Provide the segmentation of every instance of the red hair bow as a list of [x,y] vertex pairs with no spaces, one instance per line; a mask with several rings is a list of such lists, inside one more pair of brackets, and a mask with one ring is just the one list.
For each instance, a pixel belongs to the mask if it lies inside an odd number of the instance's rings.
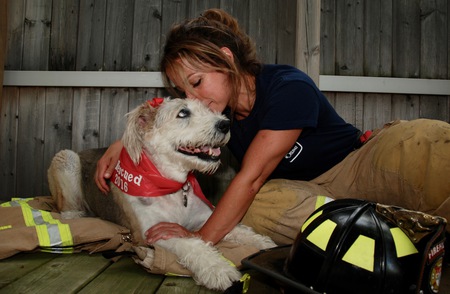
[[155,98],[151,99],[153,100],[148,100],[147,103],[154,108],[160,107],[159,106],[162,102],[163,104],[164,98],[155,97]]

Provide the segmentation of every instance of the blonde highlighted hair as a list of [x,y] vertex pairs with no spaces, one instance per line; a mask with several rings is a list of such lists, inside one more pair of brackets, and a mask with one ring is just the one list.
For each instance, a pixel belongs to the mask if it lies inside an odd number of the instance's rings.
[[[191,66],[195,70],[208,72],[215,71],[228,74],[228,80],[232,95],[229,105],[233,112],[236,107],[238,98],[243,83],[248,92],[254,91],[253,79],[247,78],[256,76],[261,71],[261,63],[257,57],[255,45],[248,35],[241,30],[236,19],[221,9],[208,9],[198,17],[173,26],[168,35],[160,64],[160,68],[165,85],[173,95],[179,95],[168,77],[168,72],[174,75],[180,72],[182,64]],[[183,81],[185,89],[190,89],[190,85],[185,77],[178,76],[173,78]],[[227,47],[233,54],[233,59],[229,58],[221,48]]]

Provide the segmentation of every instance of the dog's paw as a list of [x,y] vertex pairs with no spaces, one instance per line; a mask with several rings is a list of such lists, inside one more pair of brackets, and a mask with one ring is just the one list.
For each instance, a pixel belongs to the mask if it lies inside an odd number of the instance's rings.
[[204,244],[204,249],[200,252],[196,252],[197,256],[191,255],[186,255],[184,260],[180,260],[182,264],[188,267],[192,271],[194,279],[200,284],[210,289],[223,291],[232,286],[234,282],[238,281],[242,276],[233,263],[225,258],[216,248],[210,245]]
[[198,238],[174,238],[166,240],[159,240],[157,244],[175,253],[179,257],[178,262],[192,273],[194,279],[197,283],[210,289],[223,291],[232,286],[233,282],[237,281],[241,278],[241,274],[231,262],[224,258],[222,254],[214,247]]
[[195,274],[193,278],[200,284],[210,289],[224,291],[229,288],[234,284],[232,283],[238,282],[242,276],[240,272],[233,266],[223,259],[222,259],[225,263],[218,262],[214,262],[214,265],[206,266],[204,270],[198,271]]
[[277,244],[269,237],[264,235],[256,234],[255,232],[255,239],[257,240],[257,244],[254,245],[260,249],[267,249],[272,248],[277,246]]

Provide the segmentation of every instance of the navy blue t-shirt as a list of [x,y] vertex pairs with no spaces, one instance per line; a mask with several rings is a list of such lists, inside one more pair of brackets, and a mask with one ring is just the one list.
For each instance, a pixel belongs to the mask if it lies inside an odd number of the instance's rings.
[[228,146],[231,151],[238,161],[242,162],[245,153],[258,131],[263,129],[276,130],[304,129],[289,153],[284,157],[272,174],[269,178],[281,178],[301,180],[310,180],[320,175],[344,159],[354,148],[360,133],[358,129],[344,121],[336,112],[326,98],[319,90],[314,83],[306,74],[294,67],[285,65],[264,65],[262,71],[256,78],[256,99],[252,110],[247,118],[240,120],[233,119],[231,129],[231,138]]

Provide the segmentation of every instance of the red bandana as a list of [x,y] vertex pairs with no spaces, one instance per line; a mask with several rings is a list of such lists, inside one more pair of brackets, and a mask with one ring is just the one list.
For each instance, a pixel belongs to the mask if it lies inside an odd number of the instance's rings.
[[[143,151],[140,162],[137,166],[134,164],[125,148],[123,148],[121,152],[119,160],[112,175],[111,180],[115,185],[125,193],[132,196],[153,197],[162,196],[180,191],[185,183],[182,183],[163,177],[154,165],[145,154]],[[195,194],[210,207],[214,208],[213,206],[203,193],[200,186],[193,173],[189,173],[186,182],[189,182]]]

